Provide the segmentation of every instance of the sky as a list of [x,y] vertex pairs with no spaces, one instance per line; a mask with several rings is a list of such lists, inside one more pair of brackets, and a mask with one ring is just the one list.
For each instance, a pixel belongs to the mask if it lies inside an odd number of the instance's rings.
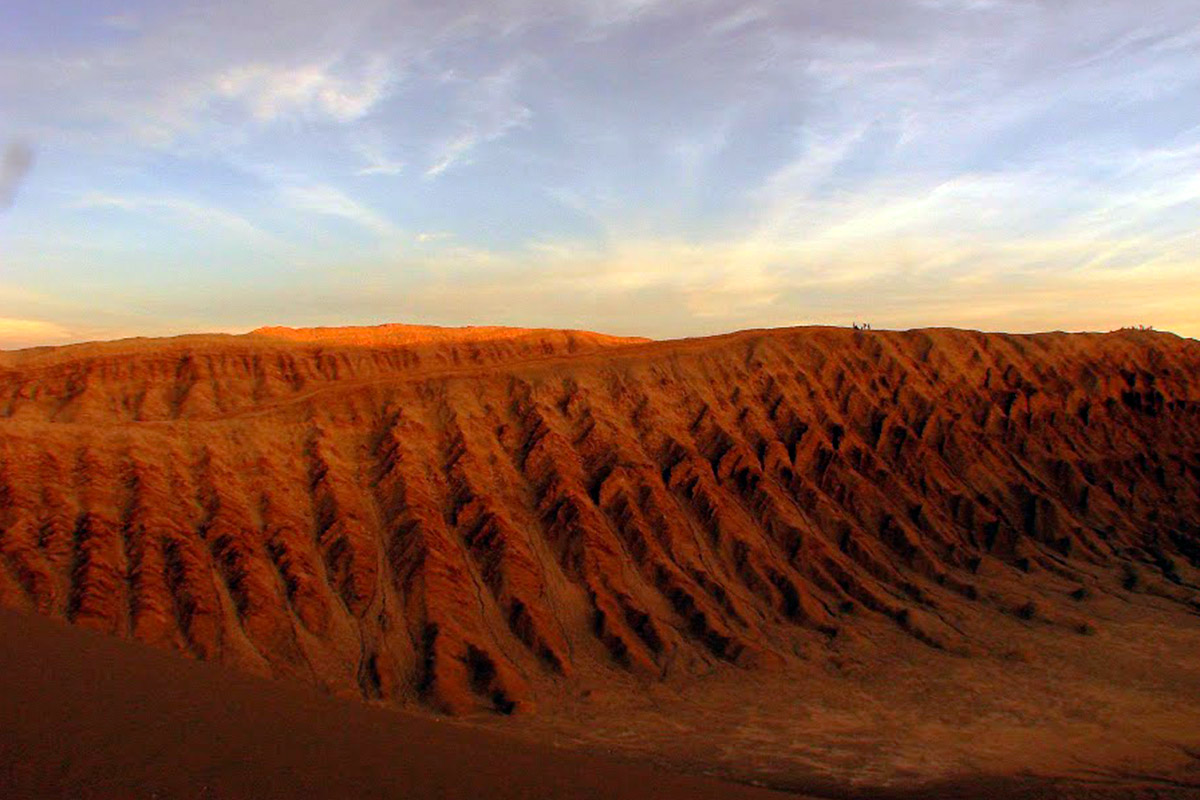
[[1200,0],[559,0],[340,0],[172,0],[2,0],[0,24],[0,348],[199,331],[243,331],[262,325],[326,325],[395,322],[571,327],[665,338],[771,326],[870,322],[876,329],[948,325],[989,330],[1104,330],[1140,324],[1200,337]]

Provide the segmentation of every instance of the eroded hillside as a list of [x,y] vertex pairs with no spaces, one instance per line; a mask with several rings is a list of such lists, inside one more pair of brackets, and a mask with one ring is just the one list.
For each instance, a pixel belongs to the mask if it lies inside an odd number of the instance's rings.
[[570,332],[481,330],[439,337],[420,330],[302,332],[268,329],[245,336],[140,340],[0,354],[0,602],[258,672],[302,678],[339,692],[399,703],[419,701],[447,711],[526,711],[580,681],[658,682],[721,669],[776,671],[863,625],[886,623],[935,649],[985,658],[995,654],[982,630],[992,615],[1037,621],[1075,637],[1090,633],[1086,598],[1095,593],[1147,592],[1200,612],[1200,344],[1159,333],[1015,336],[944,330],[894,332],[807,328],[658,343]]

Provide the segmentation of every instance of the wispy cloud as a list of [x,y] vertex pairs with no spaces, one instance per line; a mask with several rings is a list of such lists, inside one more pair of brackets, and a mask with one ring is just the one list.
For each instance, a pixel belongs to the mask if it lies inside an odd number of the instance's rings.
[[[532,110],[517,99],[516,94],[522,69],[518,64],[509,64],[496,73],[477,81],[471,81],[462,95],[462,108],[455,126],[459,129],[452,136],[436,145],[425,175],[430,178],[437,177],[452,167],[469,162],[474,152],[479,146],[499,139],[514,130],[528,125],[533,115]],[[463,80],[451,74],[444,79],[452,84]]]
[[382,238],[393,239],[400,235],[400,230],[387,218],[332,186],[321,184],[285,187],[282,191],[283,200],[294,208],[320,215],[346,220]]
[[231,234],[260,247],[278,244],[277,240],[244,217],[225,209],[177,196],[131,195],[120,195],[101,192],[88,192],[78,197],[70,206],[77,209],[111,209],[160,216],[202,232]]
[[214,96],[243,102],[259,122],[271,122],[291,114],[306,116],[324,116],[340,122],[349,122],[364,116],[383,97],[393,77],[384,58],[376,58],[364,65],[355,75],[343,76],[336,73],[331,64],[308,64],[294,67],[265,64],[241,65],[216,76],[211,90]]
[[366,151],[362,153],[365,163],[354,172],[359,176],[393,176],[401,174],[404,170],[406,165],[403,161],[386,157],[377,151]]

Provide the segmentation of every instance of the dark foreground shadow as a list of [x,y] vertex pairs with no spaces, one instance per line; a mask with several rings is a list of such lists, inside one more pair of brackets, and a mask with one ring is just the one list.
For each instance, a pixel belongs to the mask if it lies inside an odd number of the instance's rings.
[[642,764],[528,744],[500,735],[430,718],[375,709],[353,701],[339,701],[303,687],[263,680],[74,628],[58,622],[0,609],[0,798],[192,798],[210,800],[233,798],[401,798],[408,800],[463,798],[577,798],[746,799],[782,796],[764,789],[662,771]]
[[1091,800],[1200,798],[1200,783],[1125,774],[1084,782],[1031,777],[975,778],[905,789],[852,789],[802,780],[772,790],[662,770],[634,761],[535,744],[435,718],[382,710],[321,695],[308,687],[260,679],[71,627],[57,621],[0,609],[0,798],[192,798],[210,800],[256,798],[401,798],[405,800],[594,798],[598,800],[735,800],[777,797],[818,797],[833,800]]

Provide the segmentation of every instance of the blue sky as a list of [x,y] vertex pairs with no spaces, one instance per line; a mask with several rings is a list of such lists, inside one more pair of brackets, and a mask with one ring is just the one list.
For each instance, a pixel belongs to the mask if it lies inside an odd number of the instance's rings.
[[[0,347],[203,330],[244,330],[264,324],[475,323],[577,327],[668,338],[759,326],[870,321],[877,327],[948,325],[998,330],[1097,329],[1141,323],[1200,337],[1200,3],[1193,0],[803,0],[772,2],[637,0],[409,2],[9,0],[0,5],[0,147],[8,148],[7,186],[0,196]],[[28,170],[19,169],[23,147],[35,156]]]

